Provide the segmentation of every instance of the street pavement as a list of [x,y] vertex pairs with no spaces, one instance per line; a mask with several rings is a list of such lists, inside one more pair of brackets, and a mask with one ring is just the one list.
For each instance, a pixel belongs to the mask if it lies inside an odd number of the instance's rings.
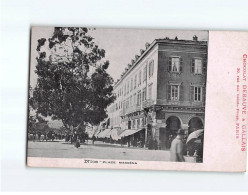
[[103,159],[126,160],[131,160],[154,161],[169,161],[169,155],[170,155],[169,151],[159,150],[150,150],[143,148],[132,147],[122,146],[116,144],[112,144],[100,142],[95,142],[94,146],[89,140],[88,144],[82,144],[78,149],[71,144],[67,142],[61,140],[59,141],[55,140],[54,142],[41,142],[35,141],[37,142],[29,141],[28,144],[28,157],[37,157],[60,158],[86,158]]

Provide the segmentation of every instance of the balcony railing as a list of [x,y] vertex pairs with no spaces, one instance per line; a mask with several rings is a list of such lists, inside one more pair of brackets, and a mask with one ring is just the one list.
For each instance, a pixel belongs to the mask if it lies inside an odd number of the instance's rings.
[[157,104],[160,105],[173,105],[186,106],[199,107],[203,107],[205,106],[205,102],[201,102],[187,101],[177,101],[171,100],[161,99],[157,99]]

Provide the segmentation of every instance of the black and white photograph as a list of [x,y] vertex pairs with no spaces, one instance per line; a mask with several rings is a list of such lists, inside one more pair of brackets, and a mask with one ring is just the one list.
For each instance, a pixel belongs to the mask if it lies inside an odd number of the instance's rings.
[[207,66],[208,43],[208,31],[151,30],[143,29],[114,29],[79,27],[33,27],[31,33],[31,49],[28,115],[27,146],[27,157],[102,159],[123,160],[160,161],[202,163],[204,155],[204,126]]

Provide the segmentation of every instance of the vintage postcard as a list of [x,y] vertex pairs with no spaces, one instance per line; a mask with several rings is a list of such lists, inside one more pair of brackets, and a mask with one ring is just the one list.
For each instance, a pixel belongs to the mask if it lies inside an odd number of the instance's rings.
[[32,27],[31,32],[30,76],[27,133],[27,166],[36,167],[100,168],[119,169],[167,170],[246,172],[247,128],[247,76],[248,32],[175,30],[99,28],[77,27]]

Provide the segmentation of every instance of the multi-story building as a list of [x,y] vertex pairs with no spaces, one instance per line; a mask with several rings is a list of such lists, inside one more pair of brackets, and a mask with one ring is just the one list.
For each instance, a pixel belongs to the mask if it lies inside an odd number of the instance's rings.
[[203,128],[205,108],[205,100],[207,65],[207,58],[208,46],[207,41],[199,41],[195,35],[192,40],[178,40],[178,38],[172,39],[167,38],[163,39],[156,39],[150,44],[146,43],[146,50],[141,50],[140,55],[136,55],[134,60],[127,67],[119,80],[115,83],[114,92],[116,95],[116,101],[108,107],[108,115],[110,122],[110,128],[120,127],[123,131],[129,129],[129,133],[125,136],[134,136],[138,131],[141,137],[143,136],[146,142],[149,138],[156,139],[159,144],[159,149],[165,149],[170,147],[170,141],[180,127],[188,132]]

